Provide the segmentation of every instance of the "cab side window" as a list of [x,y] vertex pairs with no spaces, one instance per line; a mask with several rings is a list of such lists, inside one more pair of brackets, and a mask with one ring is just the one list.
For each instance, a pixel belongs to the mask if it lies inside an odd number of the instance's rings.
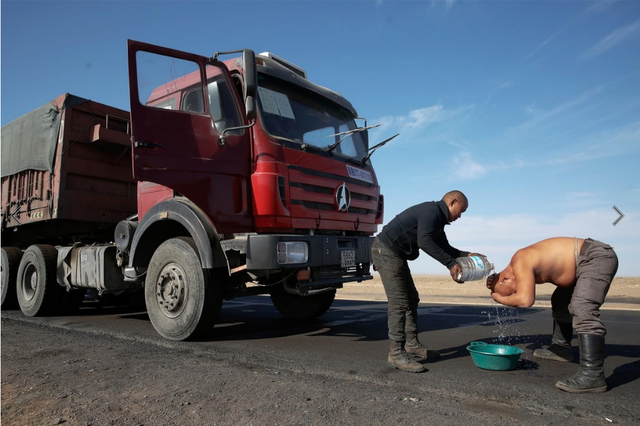
[[189,91],[184,98],[183,103],[181,110],[192,113],[204,113],[204,106],[202,92],[200,89]]
[[[221,79],[209,79],[207,87],[210,115],[218,132],[222,132],[227,128],[240,126],[241,121],[234,97],[226,83]],[[186,112],[203,114],[205,110],[203,102],[202,89],[196,88],[187,92],[183,99],[181,110]],[[233,134],[241,134],[241,131],[234,131]]]

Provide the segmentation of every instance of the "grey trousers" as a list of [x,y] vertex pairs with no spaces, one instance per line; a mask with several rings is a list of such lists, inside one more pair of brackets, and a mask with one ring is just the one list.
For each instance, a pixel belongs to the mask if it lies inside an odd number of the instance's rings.
[[555,290],[551,298],[553,318],[560,322],[567,322],[571,318],[574,330],[579,334],[595,334],[605,336],[606,328],[600,319],[600,308],[604,301],[618,267],[618,258],[612,247],[604,243],[587,238],[577,260],[576,275],[576,283],[574,287],[565,288],[559,287]]
[[388,331],[389,339],[398,342],[405,342],[407,333],[417,333],[417,309],[420,298],[411,275],[407,260],[400,257],[383,244],[376,238],[372,245],[372,254],[373,262],[381,278],[388,301]]

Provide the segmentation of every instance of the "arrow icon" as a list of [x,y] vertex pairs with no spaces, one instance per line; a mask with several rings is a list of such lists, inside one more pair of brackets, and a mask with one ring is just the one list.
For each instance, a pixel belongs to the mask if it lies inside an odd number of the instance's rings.
[[623,219],[625,215],[614,205],[613,208],[620,216],[613,222],[613,226],[615,226]]

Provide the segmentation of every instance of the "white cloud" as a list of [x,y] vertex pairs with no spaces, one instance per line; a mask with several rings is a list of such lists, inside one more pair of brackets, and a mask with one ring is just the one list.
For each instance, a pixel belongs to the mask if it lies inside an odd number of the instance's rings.
[[624,27],[619,28],[606,36],[593,46],[587,50],[583,56],[586,59],[594,57],[604,53],[632,36],[640,30],[640,20],[638,20],[633,23]]
[[486,175],[487,171],[487,168],[478,162],[474,160],[470,152],[466,151],[463,151],[450,162],[450,166],[451,170],[450,175],[454,180],[473,180],[478,179]]
[[556,116],[584,103],[596,96],[604,90],[604,86],[597,86],[588,90],[576,97],[567,101],[566,102],[546,111],[534,107],[536,106],[526,106],[525,110],[530,114],[534,116],[531,119],[514,127],[512,130],[517,130],[519,132],[525,128],[529,128]]
[[443,105],[436,105],[428,107],[414,110],[405,115],[393,116],[386,116],[372,120],[371,123],[381,123],[384,125],[369,132],[373,140],[380,138],[385,134],[392,133],[400,133],[402,139],[402,135],[422,129],[434,123],[442,121],[450,114],[444,110]]
[[507,81],[503,83],[497,88],[497,90],[501,90],[509,88],[514,86],[516,84],[512,81]]
[[543,111],[535,106],[535,104],[531,105],[529,105],[525,107],[525,111],[530,115],[535,116],[542,114]]
[[443,120],[443,109],[442,105],[437,105],[435,106],[429,107],[411,111],[408,116],[402,117],[399,118],[399,124],[402,126],[412,130],[423,127],[429,124]]
[[528,54],[523,61],[523,62],[527,62],[528,61],[538,54],[542,49],[554,39],[554,36],[550,36],[537,46],[535,47],[533,51]]
[[573,163],[624,155],[636,155],[640,150],[640,121],[637,121],[618,128],[608,129],[592,135],[587,138],[579,138],[574,145],[564,148],[568,151],[565,153],[553,152],[553,158],[542,162],[542,164],[549,165],[555,165]]
[[616,0],[601,0],[594,2],[588,7],[583,11],[582,15],[586,16],[598,14],[604,11],[610,7]]
[[596,197],[600,195],[600,193],[592,192],[571,192],[566,194],[566,197],[570,199],[580,199],[591,198]]
[[471,105],[463,105],[453,110],[445,109],[443,105],[439,104],[413,110],[405,115],[391,116],[386,116],[377,119],[371,120],[371,123],[382,123],[385,125],[371,132],[372,134],[376,132],[400,132],[401,134],[418,131],[436,123],[448,121],[463,114],[474,107]]
[[604,199],[607,199],[609,194],[604,194],[600,192],[578,191],[565,194],[564,199],[565,200],[564,207],[574,210],[581,210],[602,207]]
[[433,8],[439,3],[444,3],[445,5],[446,10],[448,10],[452,8],[454,4],[457,0],[431,0],[431,2],[430,7]]
[[[528,167],[535,167],[554,166],[584,162],[607,158],[623,156],[631,156],[640,154],[640,121],[635,121],[619,127],[611,128],[587,135],[572,135],[569,142],[547,144],[548,148],[542,150],[535,156],[529,156],[525,159],[515,156],[510,159],[503,159],[485,166],[488,171],[497,171],[517,169]],[[549,140],[549,135],[540,135],[539,140]],[[537,109],[528,106],[532,114],[537,114]],[[521,125],[517,128],[522,128],[533,120]],[[497,142],[505,144],[505,140]],[[509,129],[512,134],[515,129]]]

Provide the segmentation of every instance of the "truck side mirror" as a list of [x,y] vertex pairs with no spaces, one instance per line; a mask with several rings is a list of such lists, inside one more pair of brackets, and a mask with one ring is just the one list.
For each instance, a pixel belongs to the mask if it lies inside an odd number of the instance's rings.
[[245,100],[245,107],[247,119],[250,122],[254,120],[256,116],[255,103],[255,98],[252,96],[247,96]]
[[244,92],[245,97],[255,97],[257,89],[257,70],[256,63],[255,54],[252,50],[248,49],[243,49],[243,66],[244,72],[245,94]]
[[254,50],[243,49],[243,58],[244,80],[245,88],[244,86],[245,107],[248,121],[252,121],[254,119],[256,114],[255,109],[255,100],[257,89],[257,70]]

